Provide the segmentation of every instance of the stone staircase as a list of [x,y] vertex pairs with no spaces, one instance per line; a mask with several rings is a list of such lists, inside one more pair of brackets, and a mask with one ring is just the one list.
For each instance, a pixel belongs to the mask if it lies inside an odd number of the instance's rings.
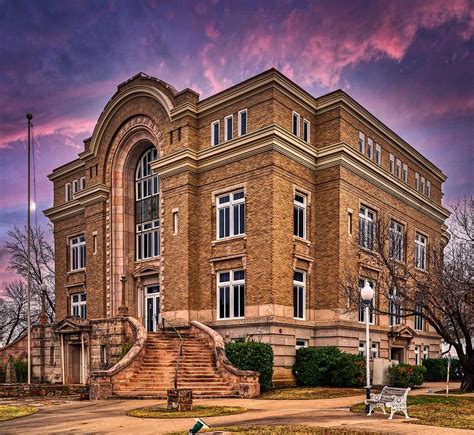
[[[167,331],[165,334],[148,332],[144,357],[140,367],[127,379],[114,384],[112,398],[121,399],[131,399],[166,398],[168,389],[174,388],[174,381],[177,359],[179,354],[180,340],[176,333]],[[206,398],[239,397],[239,392],[235,385],[228,381],[216,364],[214,353],[205,340],[195,335],[188,329],[182,329],[180,332],[183,338],[182,355],[180,361],[178,375],[178,388],[189,388],[193,390],[193,397]]]

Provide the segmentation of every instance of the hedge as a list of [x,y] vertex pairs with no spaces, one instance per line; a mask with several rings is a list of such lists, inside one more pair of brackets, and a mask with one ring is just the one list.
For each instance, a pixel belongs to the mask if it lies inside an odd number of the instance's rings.
[[365,380],[364,361],[362,357],[344,352],[333,346],[326,347],[310,347],[298,349],[296,353],[296,361],[292,371],[296,377],[298,385],[303,386],[326,386],[349,387],[363,385]]
[[261,389],[264,390],[271,388],[274,363],[274,356],[272,348],[269,344],[250,341],[246,342],[234,342],[226,344],[226,355],[230,362],[238,368],[242,370],[252,370],[260,373],[260,381]]
[[423,366],[419,365],[397,364],[399,365],[390,366],[388,370],[390,381],[391,386],[405,388],[417,386],[422,385],[425,379],[427,373],[427,369]]
[[[423,360],[423,365],[427,370],[426,380],[434,382],[446,381],[447,376],[448,358],[437,358],[435,359],[427,359]],[[458,359],[451,359],[450,380],[458,380],[462,378],[462,368]]]
[[[17,381],[19,383],[27,383],[27,372],[28,374],[27,365],[27,361],[20,359],[13,359],[13,363],[15,368]],[[0,383],[4,383],[6,380],[6,364],[2,365],[0,363]]]

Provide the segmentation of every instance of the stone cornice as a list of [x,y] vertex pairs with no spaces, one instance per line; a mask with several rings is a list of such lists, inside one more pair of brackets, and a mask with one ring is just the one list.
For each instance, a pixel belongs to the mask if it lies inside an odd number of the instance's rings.
[[108,197],[110,189],[106,185],[98,184],[100,185],[93,186],[75,194],[72,200],[61,205],[47,209],[43,211],[44,215],[54,223],[58,221],[76,216],[82,214],[86,207],[101,202],[105,202]]
[[74,172],[84,169],[85,165],[84,161],[78,158],[66,164],[61,166],[58,168],[54,169],[52,173],[47,176],[51,181],[55,181],[59,178],[66,176]]

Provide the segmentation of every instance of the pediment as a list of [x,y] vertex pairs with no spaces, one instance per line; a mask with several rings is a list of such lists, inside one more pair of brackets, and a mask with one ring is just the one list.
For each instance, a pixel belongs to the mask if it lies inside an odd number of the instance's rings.
[[410,326],[406,325],[398,325],[393,327],[391,332],[390,335],[394,337],[407,339],[410,340],[417,336],[417,334]]
[[72,317],[68,317],[57,323],[52,327],[56,333],[67,334],[72,334],[81,332],[90,329],[90,324],[89,320],[83,319],[79,317],[74,316]]
[[133,274],[135,278],[151,275],[155,274],[159,274],[160,270],[161,269],[157,266],[153,265],[143,265],[137,268],[136,268]]

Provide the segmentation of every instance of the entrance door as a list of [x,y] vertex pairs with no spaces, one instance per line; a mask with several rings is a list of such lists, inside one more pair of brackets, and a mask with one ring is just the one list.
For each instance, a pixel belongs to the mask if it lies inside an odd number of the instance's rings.
[[395,360],[399,362],[399,363],[403,363],[404,362],[403,353],[403,348],[392,347],[391,350],[391,360]]
[[160,310],[160,286],[158,285],[146,286],[145,305],[145,322],[147,330],[152,332],[156,332],[158,327],[158,317]]
[[70,360],[69,361],[69,371],[68,376],[67,383],[75,384],[79,384],[81,380],[81,346],[76,344],[72,344],[68,346],[70,350],[69,356]]

